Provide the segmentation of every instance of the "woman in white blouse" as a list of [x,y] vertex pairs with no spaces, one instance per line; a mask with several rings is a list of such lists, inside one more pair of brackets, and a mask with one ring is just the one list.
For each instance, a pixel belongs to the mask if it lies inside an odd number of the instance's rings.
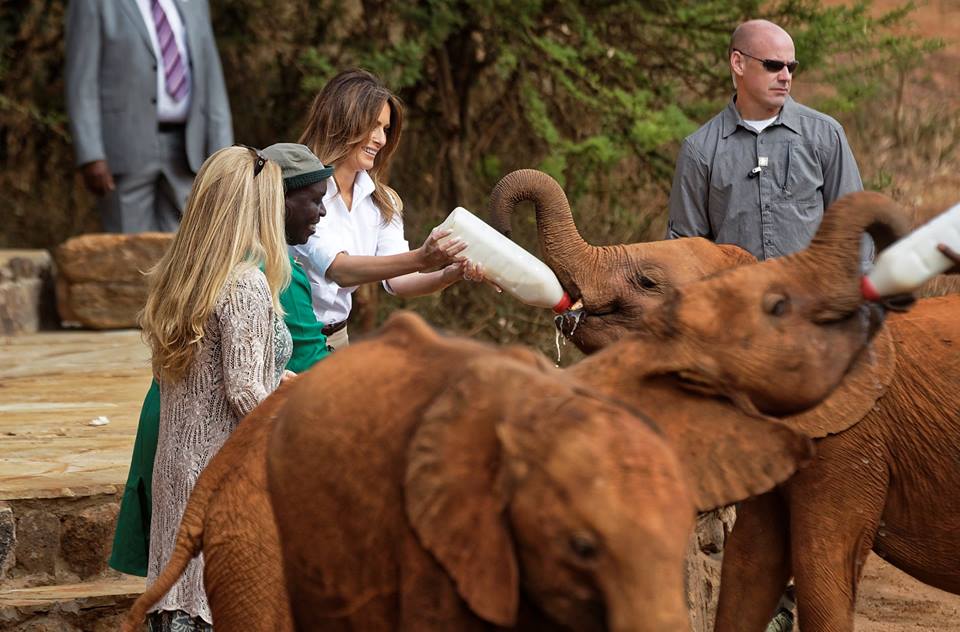
[[483,277],[481,269],[457,258],[465,246],[460,240],[450,240],[442,245],[437,242],[448,234],[435,229],[418,249],[410,250],[403,233],[402,202],[398,194],[379,180],[387,168],[401,136],[403,110],[400,101],[375,75],[361,70],[347,70],[332,78],[315,98],[306,128],[299,141],[311,149],[322,162],[335,168],[322,201],[327,212],[307,244],[291,248],[295,261],[304,266],[311,283],[314,309],[330,344],[334,349],[348,345],[346,323],[352,304],[352,293],[363,283],[382,281],[387,291],[403,297],[419,296],[437,292],[463,278],[478,280]]

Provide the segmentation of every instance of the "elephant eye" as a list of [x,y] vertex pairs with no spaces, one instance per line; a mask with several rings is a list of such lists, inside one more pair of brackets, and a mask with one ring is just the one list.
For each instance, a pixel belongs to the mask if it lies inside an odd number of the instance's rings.
[[569,545],[573,553],[579,558],[583,560],[592,560],[598,555],[598,545],[596,539],[592,534],[585,532],[578,532],[571,535],[569,539]]
[[788,311],[790,304],[789,298],[787,296],[780,294],[767,294],[763,300],[763,308],[765,312],[773,316],[779,317],[784,315]]
[[641,288],[647,290],[656,289],[659,285],[656,280],[644,274],[639,274],[635,279],[636,284]]

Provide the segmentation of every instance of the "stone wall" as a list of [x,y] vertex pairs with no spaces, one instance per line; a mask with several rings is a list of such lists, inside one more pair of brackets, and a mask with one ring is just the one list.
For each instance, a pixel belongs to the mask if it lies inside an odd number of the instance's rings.
[[145,303],[148,290],[144,275],[164,254],[172,238],[172,233],[141,233],[128,235],[116,234],[91,234],[72,238],[57,248],[55,254],[57,266],[56,293],[58,310],[63,324],[99,329],[129,328],[137,326],[137,316]]
[[11,335],[36,332],[40,329],[55,326],[57,321],[53,285],[53,262],[48,250],[0,250],[0,335]]
[[111,549],[120,497],[120,492],[79,498],[33,499],[0,501],[0,587],[23,587],[82,581],[114,573],[108,569],[107,562]]

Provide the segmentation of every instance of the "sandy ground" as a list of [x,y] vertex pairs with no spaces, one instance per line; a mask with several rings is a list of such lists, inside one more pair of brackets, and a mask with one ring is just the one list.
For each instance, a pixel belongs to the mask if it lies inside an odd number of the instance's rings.
[[887,563],[875,555],[871,555],[865,568],[857,606],[856,627],[857,632],[886,632],[919,630],[944,631],[960,631],[960,596],[941,591],[921,583]]

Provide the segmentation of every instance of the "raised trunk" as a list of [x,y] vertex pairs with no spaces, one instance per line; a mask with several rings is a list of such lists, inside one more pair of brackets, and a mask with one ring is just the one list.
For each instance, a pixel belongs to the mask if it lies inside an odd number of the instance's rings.
[[491,193],[488,210],[491,223],[495,228],[509,237],[511,233],[511,219],[514,208],[519,202],[530,201],[535,204],[539,242],[545,261],[553,270],[566,290],[576,298],[580,293],[576,270],[588,268],[596,249],[585,242],[577,230],[566,195],[558,183],[550,176],[537,170],[525,169],[512,172],[501,179]]
[[806,250],[784,259],[784,265],[797,265],[808,270],[805,274],[821,286],[829,311],[841,315],[850,312],[861,303],[860,280],[862,276],[860,246],[863,235],[868,234],[874,239],[877,253],[910,230],[910,219],[908,214],[901,206],[885,195],[871,192],[858,192],[846,196],[829,207],[811,244]]

